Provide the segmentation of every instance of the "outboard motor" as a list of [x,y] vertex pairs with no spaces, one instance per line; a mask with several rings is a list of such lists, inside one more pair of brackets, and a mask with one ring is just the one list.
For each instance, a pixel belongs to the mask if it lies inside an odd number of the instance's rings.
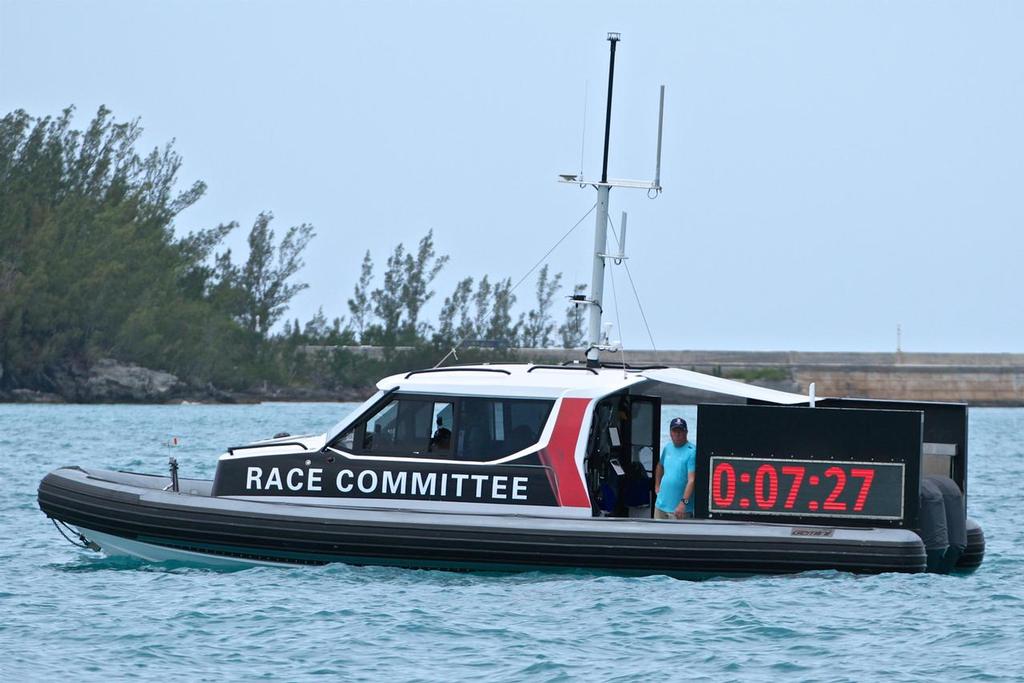
[[918,532],[925,546],[927,557],[927,571],[935,573],[947,573],[953,569],[967,546],[966,512],[962,493],[956,483],[948,477],[929,475],[921,479],[920,528]]

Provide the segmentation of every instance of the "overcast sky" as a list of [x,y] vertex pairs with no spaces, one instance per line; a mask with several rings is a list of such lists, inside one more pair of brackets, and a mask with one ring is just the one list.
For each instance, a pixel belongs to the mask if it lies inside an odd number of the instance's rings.
[[[607,31],[619,31],[609,175],[648,180],[653,174],[659,84],[667,85],[662,197],[651,202],[640,190],[612,190],[612,215],[629,212],[628,262],[659,349],[894,350],[899,323],[905,351],[1024,351],[1024,2],[579,2],[39,2],[0,0],[0,114],[19,108],[42,117],[73,103],[82,128],[103,103],[121,120],[141,117],[147,147],[173,140],[183,159],[182,188],[199,178],[210,185],[206,197],[178,218],[179,232],[236,220],[242,224],[229,243],[242,259],[245,234],[260,210],[273,210],[279,235],[287,226],[309,221],[318,230],[300,277],[311,287],[295,299],[290,315],[306,320],[321,306],[329,317],[343,315],[367,248],[381,267],[395,243],[413,244],[430,229],[451,261],[437,282],[431,314],[461,276],[521,277],[594,202],[595,191],[556,183],[557,173],[578,171],[586,101],[584,174],[599,175],[608,57]],[[549,258],[568,283],[589,281],[594,221],[588,218]],[[612,333],[630,348],[651,347],[622,267],[614,270],[621,328]],[[610,278],[606,286],[606,321],[616,317]],[[523,310],[533,302],[532,281],[517,292]]]

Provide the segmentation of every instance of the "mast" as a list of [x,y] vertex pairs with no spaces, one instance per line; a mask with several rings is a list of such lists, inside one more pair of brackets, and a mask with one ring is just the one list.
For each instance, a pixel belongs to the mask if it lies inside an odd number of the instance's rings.
[[606,36],[610,44],[610,53],[602,167],[600,180],[596,182],[585,180],[581,174],[562,174],[559,182],[577,184],[581,186],[592,185],[598,192],[596,215],[592,278],[589,298],[571,297],[576,304],[590,305],[586,357],[588,366],[592,367],[600,365],[600,350],[615,350],[601,341],[602,305],[606,259],[614,258],[618,261],[624,259],[624,238],[625,216],[623,220],[623,231],[617,255],[607,254],[607,233],[610,189],[614,187],[646,189],[650,197],[654,198],[661,192],[660,173],[664,95],[665,86],[661,85],[655,177],[654,181],[617,180],[608,178],[608,169],[616,45],[621,40],[620,33],[610,31]]
[[609,200],[611,186],[608,183],[608,164],[616,46],[620,38],[620,33],[608,33],[607,39],[610,44],[610,53],[604,138],[602,171],[600,183],[597,188],[598,194],[596,213],[594,253],[591,287],[591,303],[589,315],[587,362],[587,366],[598,366],[599,360],[601,337],[602,301],[603,295]]

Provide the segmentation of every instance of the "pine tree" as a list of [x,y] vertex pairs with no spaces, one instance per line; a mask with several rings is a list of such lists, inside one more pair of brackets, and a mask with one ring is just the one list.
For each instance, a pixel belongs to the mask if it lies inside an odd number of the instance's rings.
[[351,320],[360,343],[365,343],[363,339],[367,328],[372,323],[373,307],[371,299],[370,285],[372,281],[373,264],[369,250],[367,250],[362,261],[360,277],[354,289],[352,298],[348,299],[347,303],[351,316]]
[[[584,327],[586,316],[586,308],[578,303],[570,303],[565,310],[565,322],[560,326],[558,331],[561,336],[563,348],[580,348],[584,341]],[[574,286],[573,295],[582,295],[586,290],[586,284],[581,283]]]
[[274,232],[268,227],[274,216],[271,212],[260,212],[248,237],[250,252],[246,263],[239,274],[238,285],[241,290],[242,305],[240,320],[245,328],[261,338],[266,338],[269,331],[287,309],[288,304],[295,295],[309,286],[304,283],[291,283],[292,278],[304,265],[301,254],[314,236],[313,226],[306,224],[290,227],[278,246],[274,242]]
[[558,273],[550,279],[548,266],[544,265],[539,272],[537,282],[537,307],[531,310],[521,319],[522,335],[522,346],[530,348],[544,348],[549,346],[553,343],[552,334],[557,326],[551,317],[551,308],[554,297],[560,287],[562,274]]
[[439,317],[438,331],[435,335],[435,342],[444,346],[453,345],[468,335],[473,335],[473,322],[470,315],[470,301],[472,297],[473,283],[473,277],[468,277],[458,282],[452,294],[445,298]]
[[421,308],[434,296],[430,286],[449,259],[448,255],[436,256],[434,247],[432,229],[420,240],[415,257],[412,253],[406,254],[401,295],[404,317],[401,333],[402,341],[409,343],[421,342],[428,337],[429,325],[420,321]]
[[388,259],[382,286],[371,293],[374,315],[381,321],[371,332],[375,342],[391,347],[398,345],[403,311],[403,292],[406,287],[405,247],[400,243],[395,248],[392,254]]

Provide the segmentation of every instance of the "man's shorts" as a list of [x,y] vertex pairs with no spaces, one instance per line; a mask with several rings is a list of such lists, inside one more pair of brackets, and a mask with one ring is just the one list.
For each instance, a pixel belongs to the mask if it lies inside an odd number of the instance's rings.
[[[654,509],[654,519],[667,520],[676,520],[674,513],[666,512],[656,507]],[[684,512],[683,519],[689,519],[693,518],[693,514],[688,511]]]

